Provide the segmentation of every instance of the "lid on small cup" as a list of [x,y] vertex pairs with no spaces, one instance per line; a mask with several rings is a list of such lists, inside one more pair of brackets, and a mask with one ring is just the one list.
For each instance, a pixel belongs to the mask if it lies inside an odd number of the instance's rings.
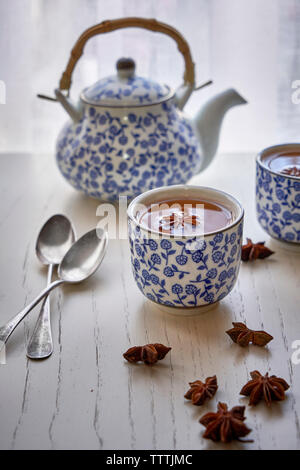
[[167,85],[163,85],[146,78],[135,75],[135,62],[130,58],[120,58],[116,65],[117,71],[116,75],[106,77],[101,79],[91,86],[87,88],[82,92],[81,97],[88,104],[111,107],[134,107],[155,104],[170,98],[173,94]]

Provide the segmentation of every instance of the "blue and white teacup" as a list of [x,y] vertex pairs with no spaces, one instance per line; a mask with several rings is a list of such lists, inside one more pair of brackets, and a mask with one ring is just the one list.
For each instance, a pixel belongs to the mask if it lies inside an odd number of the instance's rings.
[[272,237],[281,241],[292,243],[296,246],[300,243],[300,177],[283,174],[282,171],[292,168],[300,168],[300,144],[293,143],[278,145],[267,148],[258,154],[256,165],[256,209],[258,221],[264,230]]
[[[191,314],[198,313],[198,307],[210,307],[228,295],[235,285],[240,268],[244,212],[239,202],[227,193],[215,189],[197,186],[177,185],[176,186],[164,187],[148,191],[135,198],[128,207],[128,216],[129,236],[133,274],[136,282],[140,290],[148,299],[177,313]],[[228,225],[219,230],[199,236],[173,236],[150,229],[139,222],[140,206],[150,206],[164,201],[178,199],[213,201],[230,211],[232,217]]]

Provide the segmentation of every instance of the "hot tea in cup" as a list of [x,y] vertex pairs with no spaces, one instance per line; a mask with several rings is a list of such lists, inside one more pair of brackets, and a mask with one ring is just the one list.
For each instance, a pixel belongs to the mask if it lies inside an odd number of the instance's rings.
[[257,158],[256,179],[256,203],[257,217],[260,224],[268,233],[272,237],[283,241],[295,244],[300,244],[300,144],[284,144],[267,148],[260,153]]
[[285,149],[284,146],[275,147],[274,151],[266,152],[262,159],[263,162],[273,171],[289,176],[300,177],[300,149],[298,150],[295,148],[289,148]]
[[148,299],[166,308],[173,313],[190,314],[199,313],[193,307],[206,307],[215,304],[226,296],[232,289],[236,281],[240,265],[243,227],[243,210],[238,202],[231,196],[216,189],[193,186],[177,185],[148,191],[134,199],[128,207],[129,236],[133,274],[138,287]]
[[226,207],[212,201],[208,201],[193,199],[172,199],[159,202],[145,207],[145,211],[140,214],[139,219],[140,224],[150,230],[158,231],[162,233],[176,236],[185,235],[200,235],[224,228],[232,221],[232,214]]

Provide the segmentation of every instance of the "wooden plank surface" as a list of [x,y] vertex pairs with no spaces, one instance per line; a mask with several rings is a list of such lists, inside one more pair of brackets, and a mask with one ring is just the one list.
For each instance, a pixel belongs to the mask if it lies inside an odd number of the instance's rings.
[[[52,293],[51,304],[55,352],[50,359],[40,362],[27,361],[25,349],[39,310],[35,309],[10,339],[6,352],[6,365],[0,365],[0,449],[6,449],[228,449],[300,449],[300,366],[292,363],[292,342],[300,339],[300,254],[276,247],[276,254],[268,260],[242,265],[238,282],[233,291],[216,309],[196,317],[177,317],[162,313],[140,294],[132,278],[127,240],[111,240],[106,258],[97,274],[83,285],[65,287]],[[35,257],[34,248],[36,236],[43,222],[54,213],[64,213],[73,219],[78,236],[95,226],[99,219],[96,215],[97,201],[82,196],[67,185],[60,176],[51,155],[2,155],[0,159],[0,225],[1,249],[0,324],[4,323],[27,303],[46,283],[46,272]],[[230,405],[247,404],[247,400],[238,394],[253,369],[271,372],[286,379],[291,385],[285,402],[275,404],[269,411],[262,403],[253,409],[246,407],[247,423],[253,430],[250,436],[255,440],[252,444],[233,443],[227,446],[217,445],[202,438],[203,428],[197,421],[203,414],[216,408],[217,401],[225,401]],[[219,155],[208,170],[192,179],[191,183],[215,187],[230,192],[240,200],[246,210],[245,235],[257,241],[266,239],[271,247],[275,247],[256,222],[254,208],[254,155]],[[224,333],[235,320],[246,321],[250,327],[265,329],[275,337],[267,348],[238,348]],[[173,348],[164,361],[153,367],[127,364],[121,356],[128,347],[149,342],[161,342]],[[215,398],[202,407],[193,406],[183,398],[189,382],[213,374],[218,376],[219,389]]]

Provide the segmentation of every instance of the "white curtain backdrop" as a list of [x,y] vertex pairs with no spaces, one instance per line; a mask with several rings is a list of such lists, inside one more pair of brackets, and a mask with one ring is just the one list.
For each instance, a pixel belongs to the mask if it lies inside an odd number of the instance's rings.
[[[213,78],[214,85],[194,94],[186,108],[187,113],[193,114],[209,96],[228,87],[235,87],[250,103],[246,106],[233,109],[226,118],[222,132],[219,150],[223,152],[239,152],[256,151],[266,146],[279,142],[300,140],[300,104],[292,104],[292,83],[300,78],[300,0],[0,0],[0,80],[6,85],[6,104],[0,104],[0,152],[53,152],[56,136],[67,117],[58,104],[36,99],[36,93],[52,94],[67,63],[72,46],[86,28],[107,19],[129,16],[154,17],[175,26],[189,42],[196,67],[197,83]],[[137,73],[169,84],[175,87],[181,83],[183,71],[183,61],[173,41],[166,36],[138,29],[129,29],[100,36],[90,40],[73,76],[72,96],[75,100],[80,90],[100,78],[113,73],[117,59],[122,56],[130,56],[137,62]]]

